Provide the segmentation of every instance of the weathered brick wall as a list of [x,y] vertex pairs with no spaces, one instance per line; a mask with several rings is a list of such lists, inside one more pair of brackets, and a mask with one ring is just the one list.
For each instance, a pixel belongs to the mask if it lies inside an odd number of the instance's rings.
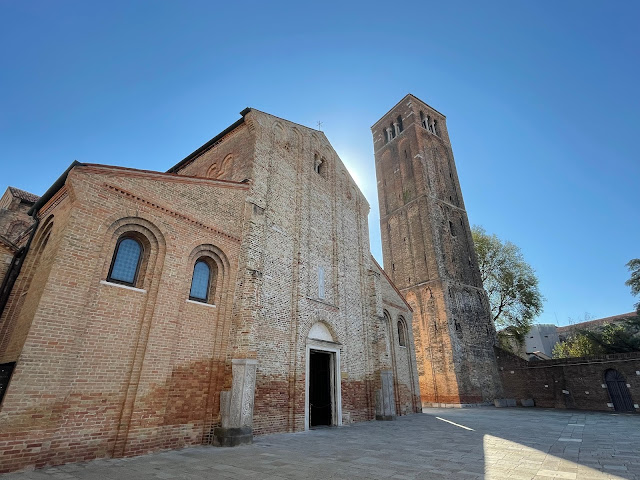
[[23,201],[13,195],[10,188],[7,189],[0,199],[0,282],[1,284],[9,268],[15,253],[26,241],[27,237],[25,234],[34,221],[27,213],[34,202]]
[[[229,358],[258,358],[256,394],[254,410],[254,433],[304,430],[306,345],[308,333],[315,322],[324,322],[333,334],[334,340],[340,344],[342,403],[343,416],[353,421],[373,418],[374,411],[374,393],[381,366],[375,364],[370,344],[376,319],[368,304],[367,278],[370,266],[367,218],[369,206],[323,133],[253,110],[245,116],[241,132],[218,145],[208,154],[194,159],[184,172],[206,172],[219,157],[244,158],[247,152],[233,150],[254,146],[251,190],[248,201],[251,205],[239,266],[244,278],[239,277],[234,307],[233,338],[234,346]],[[410,362],[404,357],[400,369],[403,400],[399,405],[403,412],[412,410],[411,392],[416,392],[409,379]],[[324,297],[319,298],[319,268],[324,271]],[[324,161],[319,173],[314,170],[317,159]],[[253,132],[254,139],[245,139],[243,131]],[[218,154],[213,151],[226,145],[224,153]]]
[[[412,306],[414,313],[413,325],[423,405],[472,403],[487,402],[500,395],[500,381],[494,358],[495,329],[490,318],[486,294],[483,290],[469,225],[465,210],[444,116],[409,94],[372,127],[380,204],[381,229],[385,270]],[[422,125],[421,118],[437,123],[435,132]]]
[[240,182],[245,179],[252,178],[252,173],[255,143],[254,137],[247,124],[243,124],[222,137],[209,148],[197,155],[190,155],[184,165],[181,166],[177,172],[181,175],[187,175],[208,178],[216,178],[222,180],[230,180]]
[[[373,261],[373,269],[380,273],[381,305],[383,309],[383,314],[378,327],[385,334],[379,341],[380,369],[393,370],[396,390],[396,406],[397,414],[401,415],[421,411],[419,380],[416,363],[414,331],[411,311],[405,300],[396,289],[377,263]],[[400,341],[400,328],[404,333],[404,346]]]
[[15,253],[15,249],[12,246],[4,244],[0,238],[0,283],[5,276],[10,266]]
[[[418,409],[418,386],[411,345],[399,347],[397,321],[402,315],[411,342],[412,312],[370,258],[367,219],[369,205],[322,133],[251,109],[238,127],[167,174],[93,165],[76,166],[68,175],[65,186],[41,210],[42,222],[1,322],[0,357],[18,363],[0,412],[0,469],[10,470],[29,465],[41,466],[106,456],[132,455],[158,449],[210,442],[211,428],[219,422],[219,393],[231,386],[231,358],[258,359],[254,414],[254,433],[296,431],[306,428],[306,366],[311,326],[321,321],[330,332],[341,363],[336,375],[342,390],[342,417],[349,422],[374,418],[376,393],[382,369],[394,371],[399,414]],[[106,281],[118,238],[131,231],[143,244],[144,254],[138,281],[130,288]],[[194,262],[203,254],[213,256],[218,273],[214,306],[188,301]],[[391,320],[384,325],[383,305]]]
[[[247,187],[208,180],[196,181],[164,175],[161,182],[141,172],[97,167],[76,167],[68,177],[63,200],[42,215],[53,220],[41,222],[43,232],[52,224],[51,235],[42,255],[38,255],[37,238],[1,323],[15,327],[3,337],[3,353],[14,359],[20,343],[24,343],[0,413],[0,447],[3,471],[30,465],[40,466],[105,456],[131,455],[155,449],[200,443],[218,418],[218,398],[222,387],[230,326],[230,285],[234,285],[242,228],[237,219],[243,217]],[[105,282],[118,236],[133,230],[144,236],[148,253],[135,289]],[[199,246],[215,245],[221,262],[215,307],[188,302],[192,272]],[[15,308],[25,294],[26,300],[21,308]],[[17,324],[4,318],[17,315]],[[29,260],[40,263],[30,268]]]
[[25,201],[13,195],[9,187],[0,198],[0,235],[15,244],[19,243],[21,235],[35,222],[27,213],[34,202]]
[[[640,403],[640,353],[604,355],[577,358],[534,361],[527,361],[502,349],[496,349],[496,355],[504,388],[505,396],[516,399],[519,403],[521,399],[533,399],[537,407],[614,411],[605,381],[605,372],[609,369],[614,369],[623,375],[628,385],[634,404]],[[640,408],[636,407],[636,411],[640,413]]]

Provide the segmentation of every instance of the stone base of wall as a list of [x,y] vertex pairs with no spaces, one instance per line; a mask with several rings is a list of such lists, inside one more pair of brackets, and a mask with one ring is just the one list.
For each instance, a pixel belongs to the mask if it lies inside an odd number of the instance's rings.
[[253,436],[251,427],[237,428],[225,428],[219,427],[214,429],[213,445],[220,447],[231,447],[253,443]]

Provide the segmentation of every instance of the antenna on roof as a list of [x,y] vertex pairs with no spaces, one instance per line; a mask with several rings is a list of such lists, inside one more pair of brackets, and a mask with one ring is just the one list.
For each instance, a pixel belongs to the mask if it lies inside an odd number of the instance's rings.
[[319,121],[317,121],[317,129],[320,130],[321,130],[321,125],[322,127],[323,122]]

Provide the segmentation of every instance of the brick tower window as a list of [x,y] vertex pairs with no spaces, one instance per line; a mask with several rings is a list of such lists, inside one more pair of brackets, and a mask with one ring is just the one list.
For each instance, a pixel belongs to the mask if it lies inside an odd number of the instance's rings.
[[108,276],[108,281],[134,286],[137,280],[142,256],[142,245],[136,240],[128,236],[123,236],[118,241],[115,250],[112,262]]

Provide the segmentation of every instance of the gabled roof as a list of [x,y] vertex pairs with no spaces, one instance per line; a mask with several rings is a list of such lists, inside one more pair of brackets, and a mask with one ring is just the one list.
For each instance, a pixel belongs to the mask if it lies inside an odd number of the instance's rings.
[[384,270],[378,263],[373,256],[374,255],[370,255],[371,259],[375,265],[381,272],[395,291],[398,295],[403,301],[411,313],[412,312],[414,312],[412,308],[405,298],[395,285],[394,283],[389,277]]
[[559,327],[556,329],[557,333],[563,333],[579,329],[584,329],[588,330],[597,327],[599,327],[605,324],[614,323],[638,316],[636,312],[629,312],[629,313],[612,316],[588,321],[577,323],[576,324]]
[[443,117],[446,118],[446,116],[437,110],[418,98],[414,94],[409,93],[398,102],[382,116],[381,116],[379,120],[374,123],[371,127],[372,129],[379,123],[392,111],[399,105],[406,101],[408,99],[413,99],[423,104],[429,108]]
[[190,163],[205,152],[213,147],[225,136],[243,124],[246,114],[250,112],[252,109],[247,107],[240,112],[242,118],[238,120],[217,135],[200,147],[186,157],[168,170],[167,173],[174,173]]
[[25,202],[33,204],[39,199],[39,196],[23,190],[13,187],[9,186],[8,189],[13,196]]

